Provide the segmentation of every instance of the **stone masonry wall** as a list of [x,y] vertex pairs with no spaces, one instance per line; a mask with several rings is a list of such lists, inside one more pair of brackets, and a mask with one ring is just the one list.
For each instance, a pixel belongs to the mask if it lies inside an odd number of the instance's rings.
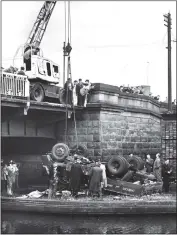
[[[149,114],[145,114],[125,112],[102,111],[92,112],[86,111],[76,117],[77,123],[77,127],[78,143],[86,145],[88,149],[88,155],[95,159],[96,158],[101,157],[102,161],[108,161],[111,156],[118,156],[116,155],[127,157],[131,153],[138,155],[142,157],[146,154],[150,153],[153,157],[157,152],[161,152],[161,134],[160,119],[156,117]],[[68,125],[68,144],[70,147],[76,144],[76,138],[73,120],[69,120]],[[60,122],[58,126],[58,141],[63,143],[64,139],[64,122]]]
[[103,146],[102,152],[102,156],[104,161],[108,161],[111,155],[118,155],[126,157],[131,153],[143,157],[149,153],[153,156],[157,153],[161,151],[161,136],[160,119],[148,114],[144,114],[129,112],[116,113],[110,112],[101,112],[101,141]]

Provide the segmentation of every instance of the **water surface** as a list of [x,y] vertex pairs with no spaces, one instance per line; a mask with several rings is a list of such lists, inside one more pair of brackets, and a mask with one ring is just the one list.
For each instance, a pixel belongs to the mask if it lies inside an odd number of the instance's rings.
[[2,219],[2,225],[1,223],[2,234],[176,234],[176,215],[159,215],[123,216],[83,216],[64,216],[50,215],[48,214],[44,215],[40,214],[26,213],[2,212],[1,221]]

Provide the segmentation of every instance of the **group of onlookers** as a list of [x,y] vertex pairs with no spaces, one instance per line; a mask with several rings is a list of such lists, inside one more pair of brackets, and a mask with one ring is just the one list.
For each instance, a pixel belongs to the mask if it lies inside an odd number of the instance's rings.
[[148,153],[145,165],[147,173],[149,173],[153,172],[153,173],[155,177],[158,182],[162,182],[163,180],[163,186],[164,192],[169,192],[170,181],[170,177],[172,173],[172,169],[169,163],[169,159],[165,160],[163,164],[160,158],[160,154],[158,152],[156,155],[155,162]]
[[15,191],[18,187],[18,180],[19,170],[16,163],[15,162],[11,160],[8,164],[5,164],[3,160],[1,160],[1,193],[5,195],[12,196],[13,196]]
[[133,87],[132,85],[131,88],[128,84],[128,86],[121,85],[119,88],[121,92],[129,93],[134,94],[144,95],[143,94],[143,88],[140,86]]
[[21,75],[25,76],[26,74],[25,73],[25,69],[22,65],[22,67],[19,68],[21,69],[15,68],[17,67],[10,66],[10,67],[6,69],[2,68],[1,68],[3,72],[8,73],[10,73],[14,74]]
[[[67,174],[67,178],[69,185],[68,189],[70,190],[73,197],[77,197],[83,185],[86,185],[88,190],[87,191],[87,195],[92,197],[96,196],[98,197],[102,196],[102,188],[107,187],[107,182],[106,169],[104,164],[102,164],[100,160],[94,161],[90,161],[90,166],[88,169],[88,165],[83,166],[83,162],[81,157],[80,159],[76,153],[74,156],[70,156],[70,161],[65,165]],[[61,167],[62,167],[64,163],[58,163],[54,162],[50,167],[45,166],[47,173],[49,177],[49,191],[48,198],[50,199],[54,197],[55,197],[57,189],[60,183],[61,171]]]
[[85,82],[83,82],[81,78],[77,81],[76,79],[73,83],[71,79],[72,78],[68,78],[65,84],[64,85],[64,99],[66,104],[68,104],[76,106],[86,107],[86,105],[88,101],[90,96],[90,92],[94,87],[90,82],[89,80],[85,80]]
[[[127,85],[129,86],[127,86],[121,85],[119,88],[121,92],[123,92],[133,94],[144,95],[144,90],[142,86],[135,86],[135,87]],[[152,94],[150,91],[149,96],[150,97],[151,97],[155,100],[159,100],[160,98],[160,96],[159,95],[155,96],[152,96]]]

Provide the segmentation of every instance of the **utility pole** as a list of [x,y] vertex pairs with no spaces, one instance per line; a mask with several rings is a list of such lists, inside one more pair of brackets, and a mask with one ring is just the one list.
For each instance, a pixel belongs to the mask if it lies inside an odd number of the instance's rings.
[[149,62],[147,62],[147,85],[149,85]]
[[164,21],[168,24],[163,24],[167,27],[168,39],[168,47],[167,45],[168,53],[168,111],[171,112],[172,110],[172,87],[171,70],[171,14],[169,13],[165,15],[164,16]]

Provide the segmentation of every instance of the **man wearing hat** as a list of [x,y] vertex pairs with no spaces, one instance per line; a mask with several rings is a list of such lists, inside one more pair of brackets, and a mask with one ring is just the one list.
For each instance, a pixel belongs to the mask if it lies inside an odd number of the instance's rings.
[[76,90],[77,100],[77,104],[78,106],[82,106],[83,102],[83,97],[80,92],[80,91],[83,87],[83,83],[81,78],[80,77],[78,84],[76,86]]
[[154,176],[155,176],[157,181],[160,182],[162,181],[162,177],[161,170],[162,169],[161,164],[160,157],[160,153],[157,153],[156,156],[156,158],[154,162],[153,169]]
[[101,195],[101,182],[103,182],[103,177],[102,172],[104,171],[100,168],[100,164],[98,160],[97,162],[96,160],[95,165],[91,170],[90,176],[89,191],[89,192],[92,197],[95,196],[96,196],[100,197]]
[[17,75],[21,75],[25,76],[26,75],[25,72],[25,67],[24,69],[23,65],[17,73]]
[[76,197],[77,196],[80,189],[82,179],[84,175],[81,167],[81,162],[77,155],[75,153],[74,158],[75,156],[75,162],[73,164],[71,168],[70,177],[70,188],[72,195],[72,196]]
[[16,182],[16,176],[18,172],[18,169],[14,161],[11,160],[9,163],[9,165],[7,167],[7,173],[8,171],[7,180],[7,193],[9,196],[13,196],[14,195],[14,191]]
[[172,169],[169,163],[169,159],[166,159],[163,165],[162,166],[162,175],[163,185],[163,189],[165,193],[169,193],[170,180],[170,176],[172,173]]

